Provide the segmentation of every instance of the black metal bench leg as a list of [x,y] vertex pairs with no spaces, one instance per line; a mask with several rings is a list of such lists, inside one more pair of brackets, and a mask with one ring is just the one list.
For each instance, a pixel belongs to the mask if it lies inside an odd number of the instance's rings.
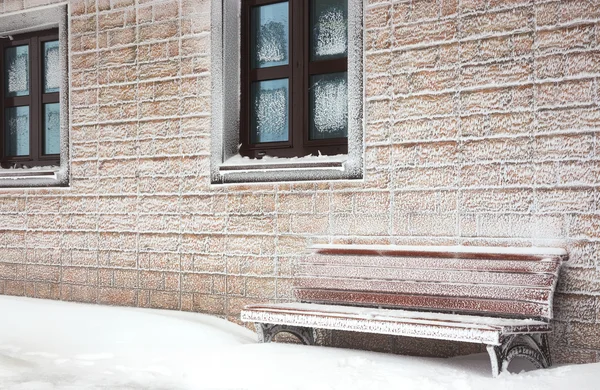
[[517,357],[525,358],[538,368],[547,368],[552,365],[547,334],[518,335],[513,335],[503,338],[500,346],[487,345],[487,350],[490,357],[493,377],[497,377],[502,372],[506,371],[511,361]]
[[270,343],[276,335],[282,332],[290,333],[298,338],[305,345],[315,345],[315,333],[313,328],[302,327],[283,325],[256,323],[255,325],[258,337],[258,341],[261,343]]

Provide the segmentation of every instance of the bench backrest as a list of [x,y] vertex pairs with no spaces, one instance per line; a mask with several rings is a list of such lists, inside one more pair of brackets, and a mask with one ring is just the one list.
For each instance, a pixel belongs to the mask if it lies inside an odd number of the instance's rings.
[[567,252],[559,248],[506,248],[484,247],[446,247],[327,245],[319,245],[312,248],[314,252],[301,261],[296,272],[294,291],[297,299],[303,302],[396,308],[465,313],[520,318],[552,319],[552,301],[561,262],[567,259]]

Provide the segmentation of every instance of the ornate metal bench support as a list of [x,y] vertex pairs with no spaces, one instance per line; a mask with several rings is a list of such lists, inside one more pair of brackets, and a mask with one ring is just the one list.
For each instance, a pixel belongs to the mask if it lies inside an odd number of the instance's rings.
[[315,332],[312,328],[282,325],[266,324],[256,323],[255,325],[258,336],[258,341],[261,343],[269,343],[278,333],[285,332],[292,334],[298,338],[305,345],[315,345]]
[[549,368],[552,364],[549,348],[547,334],[541,333],[539,334],[515,335],[508,336],[502,339],[502,344],[499,346],[488,345],[487,350],[490,357],[492,368],[492,373],[495,378],[502,372],[506,371],[510,363],[514,358],[519,357],[525,358],[538,368]]

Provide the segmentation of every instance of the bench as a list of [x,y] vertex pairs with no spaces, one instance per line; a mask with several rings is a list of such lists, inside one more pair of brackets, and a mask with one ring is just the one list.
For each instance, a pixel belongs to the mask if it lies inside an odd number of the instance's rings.
[[398,246],[318,245],[313,247],[313,253],[300,260],[294,281],[294,295],[299,302],[247,305],[241,313],[241,321],[255,323],[260,342],[270,342],[279,332],[287,332],[296,336],[305,344],[315,344],[317,336],[316,328],[426,338],[485,344],[491,360],[493,377],[498,376],[516,356],[525,358],[539,368],[550,367],[551,361],[547,334],[552,331],[553,295],[561,263],[567,259],[566,251],[559,248],[514,248],[447,246]]

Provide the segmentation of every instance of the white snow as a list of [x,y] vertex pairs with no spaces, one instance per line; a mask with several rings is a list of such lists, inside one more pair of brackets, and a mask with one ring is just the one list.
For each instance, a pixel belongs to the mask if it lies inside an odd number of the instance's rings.
[[[362,389],[466,389],[507,390],[511,389],[546,390],[576,388],[580,390],[595,389],[600,378],[600,364],[560,366],[545,370],[536,370],[514,374],[503,374],[497,379],[492,378],[487,354],[447,359],[423,358],[341,349],[281,344],[257,344],[255,334],[249,330],[208,315],[143,309],[108,307],[15,297],[0,296],[0,389],[28,390],[71,389],[275,389],[345,390]],[[521,370],[515,362],[512,367]]]
[[269,156],[265,156],[260,159],[253,159],[237,154],[220,164],[221,174],[225,174],[236,173],[246,171],[270,171],[274,170],[285,171],[296,171],[300,169],[313,169],[316,167],[320,167],[324,164],[333,166],[324,169],[343,170],[348,157],[347,155],[337,155],[331,156],[323,155],[315,156],[309,155],[301,157],[285,158],[281,158]]

